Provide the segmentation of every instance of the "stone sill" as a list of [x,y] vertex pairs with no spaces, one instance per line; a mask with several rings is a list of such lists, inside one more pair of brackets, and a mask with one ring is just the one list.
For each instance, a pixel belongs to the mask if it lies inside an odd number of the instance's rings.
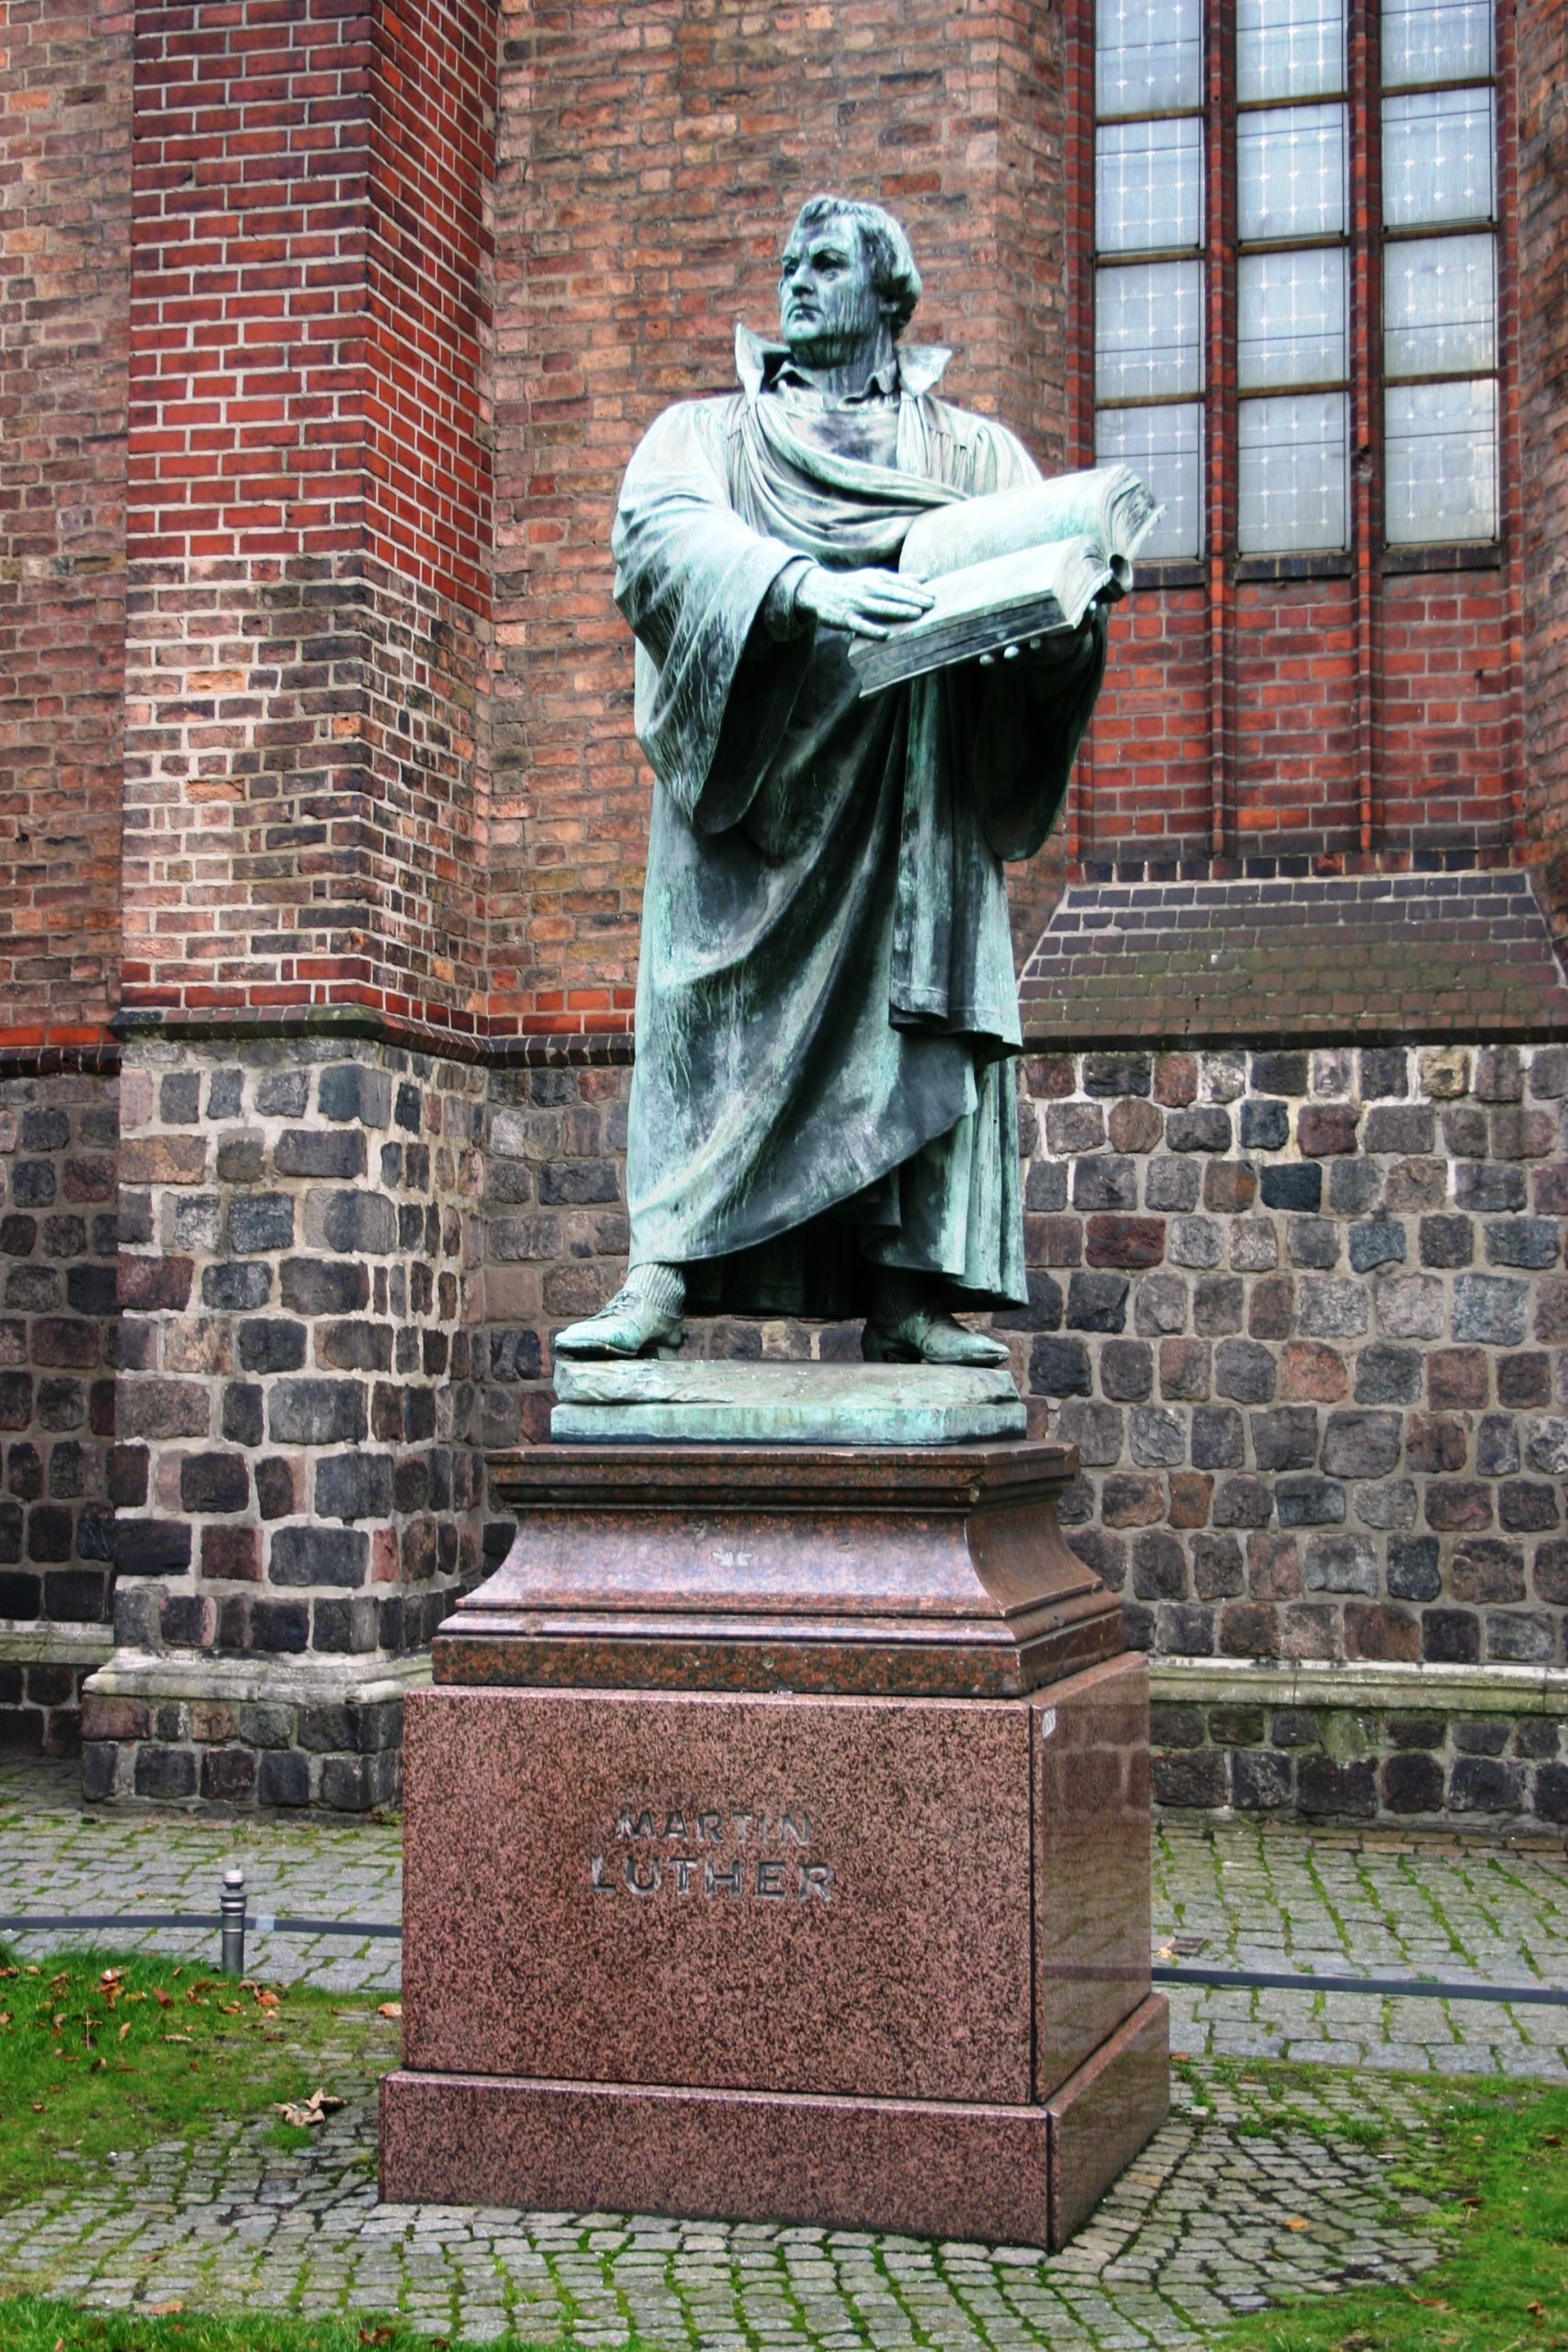
[[1568,1715],[1568,1668],[1497,1665],[1465,1667],[1436,1665],[1151,1658],[1151,1701],[1156,1703],[1245,1704],[1343,1710],[1430,1712],[1457,1715],[1513,1714]]
[[391,1702],[431,1681],[431,1662],[428,1651],[396,1659],[267,1657],[228,1658],[119,1649],[83,1686],[89,1696],[288,1705],[353,1704],[369,1707]]
[[11,1664],[39,1664],[89,1668],[102,1667],[111,1657],[114,1647],[112,1629],[107,1625],[52,1621],[0,1619],[0,1662]]

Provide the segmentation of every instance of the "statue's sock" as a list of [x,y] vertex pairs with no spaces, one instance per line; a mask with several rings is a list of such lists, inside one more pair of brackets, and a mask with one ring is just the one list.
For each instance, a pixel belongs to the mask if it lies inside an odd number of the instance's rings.
[[686,1285],[682,1268],[667,1262],[650,1261],[633,1263],[628,1270],[626,1288],[663,1314],[679,1317],[684,1307]]

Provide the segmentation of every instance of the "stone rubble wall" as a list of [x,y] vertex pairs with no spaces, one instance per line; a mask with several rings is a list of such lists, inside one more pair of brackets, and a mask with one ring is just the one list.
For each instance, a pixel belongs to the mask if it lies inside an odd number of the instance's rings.
[[67,1753],[77,1736],[82,1668],[70,1654],[110,1618],[109,1460],[113,1436],[116,1308],[117,1081],[111,1078],[59,1073],[0,1080],[0,1623],[10,1637],[0,1649],[0,1746]]
[[[1156,1788],[1166,1802],[1402,1818],[1475,1812],[1559,1820],[1568,1806],[1559,1722],[1521,1696],[1511,1716],[1492,1684],[1525,1670],[1562,1668],[1568,1599],[1568,1286],[1562,1245],[1568,1195],[1568,1046],[1117,1053],[1032,1057],[1020,1072],[1031,1304],[998,1317],[1037,1427],[1078,1447],[1082,1472],[1064,1499],[1069,1541],[1125,1602],[1130,1637],[1156,1661]],[[557,1067],[495,1077],[487,1174],[488,1442],[540,1442],[547,1435],[551,1329],[608,1296],[624,1270],[625,1068]],[[1469,1669],[1478,1704],[1288,1705],[1158,1696],[1178,1668],[1208,1660]],[[854,1327],[713,1321],[692,1325],[688,1347],[713,1355],[858,1355]]]
[[121,1083],[120,1343],[114,1459],[117,1674],[125,1660],[248,1660],[276,1668],[278,1702],[263,1688],[243,1702],[106,1694],[88,1698],[85,1769],[90,1793],[359,1807],[397,1795],[401,1727],[395,1702],[311,1701],[310,1668],[354,1667],[373,1690],[378,1667],[423,1649],[458,1589],[479,1575],[484,1465],[474,1443],[470,1278],[477,1262],[482,1071],[400,1050],[323,1037],[275,1043],[141,1044],[129,1048]]

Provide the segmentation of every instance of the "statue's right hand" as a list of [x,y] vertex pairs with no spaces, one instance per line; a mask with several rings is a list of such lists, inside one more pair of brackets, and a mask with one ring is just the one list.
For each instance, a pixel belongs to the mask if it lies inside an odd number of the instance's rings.
[[804,576],[795,593],[795,610],[812,614],[825,625],[872,639],[886,639],[890,628],[918,618],[934,602],[933,592],[922,582],[885,570],[871,568],[840,572],[814,565]]

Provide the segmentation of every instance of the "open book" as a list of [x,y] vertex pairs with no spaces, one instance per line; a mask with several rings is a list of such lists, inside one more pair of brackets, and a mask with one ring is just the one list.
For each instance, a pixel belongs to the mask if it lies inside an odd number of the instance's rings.
[[906,537],[899,570],[933,584],[937,601],[919,619],[899,626],[884,640],[856,639],[849,650],[864,695],[1027,639],[1077,628],[1090,603],[1108,587],[1130,585],[1133,558],[1161,510],[1139,479],[1125,466],[1113,466],[1065,476],[934,509],[915,521]]

